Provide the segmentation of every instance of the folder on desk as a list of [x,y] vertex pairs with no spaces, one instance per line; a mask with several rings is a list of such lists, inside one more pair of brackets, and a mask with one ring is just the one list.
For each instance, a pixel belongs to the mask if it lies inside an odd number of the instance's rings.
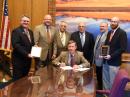
[[41,55],[42,48],[41,47],[37,47],[33,46],[31,50],[31,56],[36,57],[40,57]]

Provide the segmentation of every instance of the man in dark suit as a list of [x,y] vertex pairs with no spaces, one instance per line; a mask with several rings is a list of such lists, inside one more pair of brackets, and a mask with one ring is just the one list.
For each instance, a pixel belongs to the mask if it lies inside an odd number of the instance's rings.
[[113,82],[114,79],[116,74],[118,71],[119,67],[121,64],[121,57],[122,53],[126,51],[127,45],[127,36],[126,32],[119,27],[119,18],[117,17],[113,17],[111,20],[111,25],[110,23],[111,29],[108,34],[106,40],[105,45],[108,45],[110,48],[109,54],[106,56],[102,58],[104,58],[103,71],[103,85],[104,89],[111,89]]
[[18,79],[27,75],[28,75],[29,70],[31,65],[31,53],[30,55],[31,49],[34,44],[33,32],[29,29],[29,26],[30,18],[26,16],[23,16],[21,19],[20,24],[21,25],[12,31],[12,35],[11,40],[13,49],[12,56],[13,71],[13,75],[14,79]]
[[92,63],[93,52],[94,44],[94,39],[92,34],[86,31],[85,30],[85,23],[81,22],[78,24],[78,29],[79,31],[72,33],[71,38],[71,40],[73,40],[76,42],[77,46],[77,50],[83,52],[84,57],[91,63]]

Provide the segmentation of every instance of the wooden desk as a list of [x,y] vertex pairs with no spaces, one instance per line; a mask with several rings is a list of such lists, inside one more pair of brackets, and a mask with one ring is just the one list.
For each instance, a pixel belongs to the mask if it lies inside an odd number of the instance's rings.
[[83,76],[85,83],[83,86],[83,91],[82,93],[78,93],[78,95],[75,91],[75,89],[65,89],[65,92],[61,93],[63,94],[58,94],[57,89],[55,89],[54,84],[54,80],[48,78],[46,68],[40,68],[36,73],[36,75],[40,75],[41,81],[41,83],[32,84],[30,79],[27,77],[21,78],[23,79],[18,80],[15,82],[14,82],[8,86],[7,86],[8,88],[7,93],[8,91],[7,95],[9,95],[6,97],[76,97],[77,94],[78,96],[79,97],[96,97],[95,90],[95,80],[92,73],[93,73],[92,68],[90,71],[83,75],[84,77]]

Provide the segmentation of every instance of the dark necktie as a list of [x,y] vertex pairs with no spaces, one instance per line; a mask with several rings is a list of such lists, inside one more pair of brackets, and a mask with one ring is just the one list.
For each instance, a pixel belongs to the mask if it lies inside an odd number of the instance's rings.
[[75,55],[71,54],[71,58],[70,63],[72,67],[73,67],[75,63],[74,60],[74,56]]

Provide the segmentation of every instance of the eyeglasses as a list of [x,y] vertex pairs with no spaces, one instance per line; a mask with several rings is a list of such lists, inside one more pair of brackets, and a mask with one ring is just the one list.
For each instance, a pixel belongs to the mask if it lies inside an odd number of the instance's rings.
[[78,26],[81,27],[86,27],[84,26]]

